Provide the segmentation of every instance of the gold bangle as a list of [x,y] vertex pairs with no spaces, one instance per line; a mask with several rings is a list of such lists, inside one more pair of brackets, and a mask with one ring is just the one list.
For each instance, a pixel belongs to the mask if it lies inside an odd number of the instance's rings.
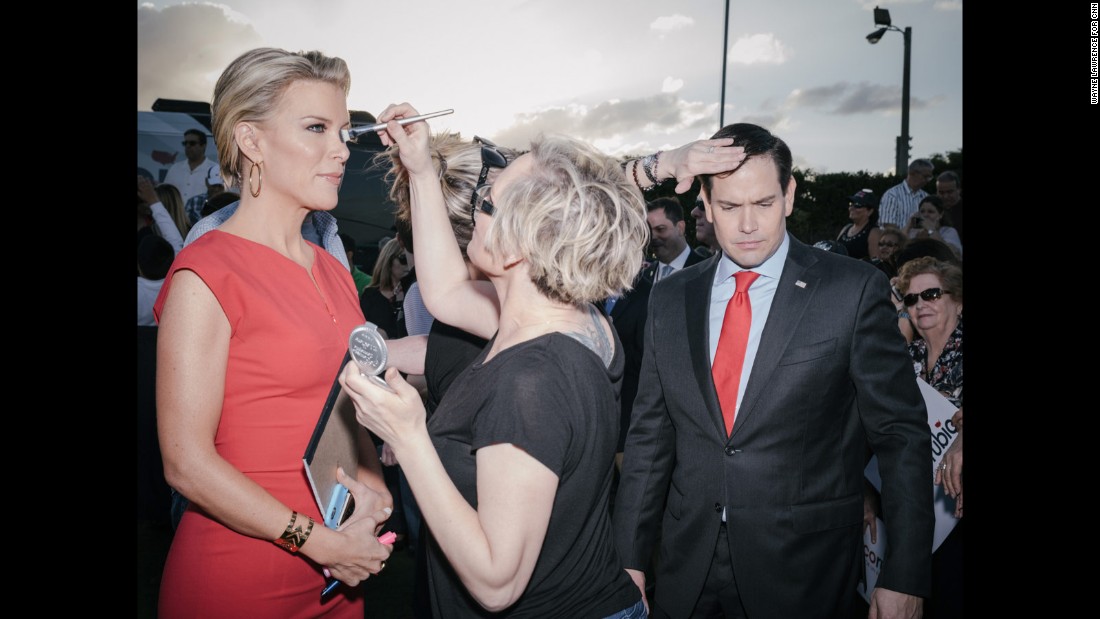
[[292,515],[286,529],[280,537],[272,542],[291,553],[296,553],[304,544],[308,539],[314,526],[315,522],[313,518],[308,516],[309,522],[305,531],[303,532],[301,525],[295,526],[299,514],[295,511]]

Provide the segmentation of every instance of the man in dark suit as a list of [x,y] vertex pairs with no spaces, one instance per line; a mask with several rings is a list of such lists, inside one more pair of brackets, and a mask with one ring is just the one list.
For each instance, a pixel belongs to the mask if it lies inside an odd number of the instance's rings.
[[[732,124],[713,137],[730,137],[745,150],[746,160],[730,173],[702,177],[704,204],[723,252],[652,288],[646,332],[645,351],[614,515],[618,550],[628,572],[644,592],[646,568],[661,527],[651,611],[654,617],[849,618],[862,563],[862,488],[867,442],[878,456],[883,480],[882,504],[890,547],[871,601],[871,617],[919,617],[930,586],[930,561],[933,530],[930,439],[926,413],[896,320],[886,277],[871,265],[809,247],[786,234],[785,218],[792,213],[795,190],[787,144],[755,124]],[[734,341],[741,341],[737,365],[728,365]]]
[[646,321],[647,310],[652,284],[639,273],[634,282],[634,287],[624,295],[605,302],[605,309],[610,307],[607,313],[620,339],[626,362],[620,395],[621,409],[620,437],[616,451],[617,463],[621,466],[622,453],[629,424],[633,401],[638,389],[638,382],[644,349],[644,329]]
[[661,197],[647,204],[648,213],[647,218],[651,233],[650,242],[650,249],[658,260],[645,267],[642,272],[642,277],[652,284],[682,269],[700,262],[706,258],[694,253],[685,238],[685,226],[683,208],[677,199],[669,197]]

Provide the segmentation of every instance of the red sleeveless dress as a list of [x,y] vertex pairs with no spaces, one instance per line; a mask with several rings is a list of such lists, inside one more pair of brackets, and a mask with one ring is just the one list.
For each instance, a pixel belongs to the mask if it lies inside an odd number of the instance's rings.
[[[222,410],[215,441],[218,454],[290,508],[323,523],[303,469],[302,457],[344,355],[352,328],[364,322],[351,273],[333,257],[315,245],[312,271],[316,286],[304,268],[270,248],[238,236],[216,230],[205,234],[178,254],[154,307],[158,320],[175,272],[185,268],[196,273],[216,296],[232,328]],[[346,617],[363,618],[362,588],[341,587],[322,604],[319,595],[326,582],[320,567],[302,554],[291,554],[267,540],[252,538],[230,530],[193,505],[184,513],[167,558],[159,598],[160,618],[193,617]]]

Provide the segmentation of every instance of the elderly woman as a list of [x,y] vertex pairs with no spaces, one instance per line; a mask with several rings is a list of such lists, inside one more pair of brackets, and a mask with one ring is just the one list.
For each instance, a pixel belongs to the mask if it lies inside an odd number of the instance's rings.
[[[618,429],[617,389],[625,363],[614,331],[593,303],[630,286],[647,239],[644,201],[617,164],[588,146],[563,138],[542,138],[487,185],[488,169],[505,165],[504,157],[487,154],[470,213],[473,234],[467,250],[471,262],[489,282],[471,280],[447,219],[438,173],[431,160],[426,122],[401,127],[391,122],[384,140],[396,142],[409,177],[415,235],[422,252],[446,241],[446,251],[428,251],[418,276],[428,308],[439,320],[492,340],[455,382],[427,425],[419,396],[391,369],[385,377],[397,393],[389,393],[349,370],[341,376],[359,410],[359,420],[385,439],[401,462],[431,533],[429,556],[434,611],[440,616],[480,616],[486,610],[541,617],[605,617],[644,613],[640,593],[621,567],[613,547],[607,508]],[[378,118],[383,121],[417,113],[408,105],[388,107]]]
[[[930,257],[921,257],[904,264],[899,275],[898,287],[903,293],[903,299],[919,337],[914,339],[909,348],[917,374],[959,408],[952,420],[957,433],[944,455],[935,476],[935,483],[943,485],[945,493],[956,500],[955,517],[963,518],[963,282],[962,269],[957,265]],[[935,617],[962,616],[962,562],[963,524],[960,520],[933,556],[933,591],[927,605],[929,614]]]
[[913,215],[904,230],[909,239],[931,238],[943,241],[949,245],[961,261],[963,257],[962,243],[957,231],[951,226],[943,225],[942,221],[945,210],[944,202],[937,196],[929,195],[921,200],[917,213]]
[[898,280],[898,289],[903,293],[903,301],[919,338],[914,338],[909,348],[914,361],[914,368],[920,377],[940,392],[959,408],[954,424],[959,431],[937,473],[937,483],[942,483],[948,495],[957,499],[957,515],[962,515],[962,435],[963,377],[963,289],[962,268],[927,256],[907,262],[902,268]]
[[224,224],[199,238],[177,255],[155,307],[160,326],[157,366],[158,429],[167,482],[190,499],[167,557],[159,600],[160,617],[363,617],[362,590],[348,587],[322,607],[323,569],[350,586],[379,571],[392,549],[375,539],[391,500],[381,480],[378,457],[365,431],[360,432],[360,470],[338,473],[338,480],[354,492],[356,510],[340,530],[326,529],[305,476],[301,459],[339,368],[351,330],[363,322],[350,273],[337,259],[301,237],[302,220],[312,212],[333,210],[349,151],[340,133],[350,125],[346,99],[351,79],[344,61],[315,52],[294,53],[263,47],[242,54],[223,72],[214,89],[212,121],[223,177],[242,187],[240,206]]

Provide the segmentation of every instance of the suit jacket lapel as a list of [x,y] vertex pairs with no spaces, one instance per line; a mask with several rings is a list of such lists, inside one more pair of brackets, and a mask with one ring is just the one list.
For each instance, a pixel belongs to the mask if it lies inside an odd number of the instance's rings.
[[711,263],[685,284],[686,328],[694,375],[716,430],[725,438],[725,427],[712,376],[709,349],[709,310],[714,277],[721,255],[711,258]]
[[761,340],[733,430],[734,436],[757,408],[762,393],[788,347],[798,324],[816,289],[820,277],[808,277],[805,272],[809,267],[818,261],[811,248],[791,237],[789,251],[771,307],[768,319],[761,336]]

